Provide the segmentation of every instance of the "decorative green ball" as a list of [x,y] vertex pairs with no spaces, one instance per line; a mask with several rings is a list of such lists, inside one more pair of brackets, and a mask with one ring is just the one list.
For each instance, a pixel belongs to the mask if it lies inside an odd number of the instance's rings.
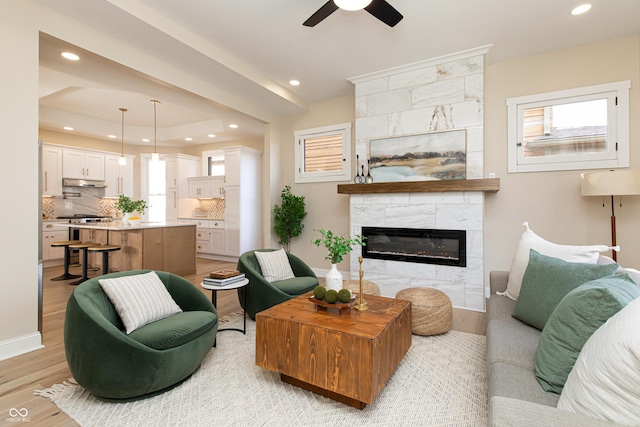
[[351,298],[351,294],[349,290],[347,289],[341,289],[337,294],[338,300],[343,303],[347,303],[349,302]]
[[325,295],[325,299],[327,302],[332,304],[336,302],[338,298],[338,294],[335,290],[331,289],[329,290],[327,290]]
[[314,288],[314,294],[315,298],[319,300],[323,300],[325,298],[326,290],[323,286],[319,285]]

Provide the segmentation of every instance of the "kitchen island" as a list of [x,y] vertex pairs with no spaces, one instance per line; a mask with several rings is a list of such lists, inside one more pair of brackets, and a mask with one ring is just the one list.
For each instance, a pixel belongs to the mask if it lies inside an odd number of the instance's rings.
[[[80,229],[80,240],[98,245],[108,244],[121,246],[121,250],[112,252],[109,256],[109,267],[115,271],[122,271],[144,269],[166,271],[182,276],[196,273],[196,226],[192,224],[176,222],[144,222],[134,225],[126,225],[119,221],[85,224],[55,224],[55,227],[75,228]],[[98,254],[90,256],[88,264],[91,267],[99,267],[101,262]]]

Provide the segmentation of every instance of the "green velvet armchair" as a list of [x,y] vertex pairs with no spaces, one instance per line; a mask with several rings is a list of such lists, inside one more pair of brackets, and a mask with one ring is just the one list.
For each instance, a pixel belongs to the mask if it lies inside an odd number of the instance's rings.
[[[254,251],[250,251],[241,255],[238,262],[237,269],[244,274],[249,281],[248,285],[238,289],[239,300],[247,314],[254,320],[257,313],[314,289],[318,284],[318,280],[314,272],[299,258],[289,253],[287,255],[293,272],[296,277],[270,283],[265,280]],[[245,291],[247,294],[246,307],[244,303]],[[273,249],[265,249],[259,251],[273,251]]]
[[141,327],[127,335],[116,310],[98,282],[99,278],[112,278],[144,273],[150,270],[137,270],[110,274],[90,279],[79,285],[73,292],[68,302],[64,327],[64,344],[68,365],[75,380],[98,399],[106,401],[132,401],[154,396],[170,389],[187,379],[199,366],[213,346],[218,328],[218,317],[214,306],[202,292],[187,280],[171,273],[156,272],[176,303],[184,311]]

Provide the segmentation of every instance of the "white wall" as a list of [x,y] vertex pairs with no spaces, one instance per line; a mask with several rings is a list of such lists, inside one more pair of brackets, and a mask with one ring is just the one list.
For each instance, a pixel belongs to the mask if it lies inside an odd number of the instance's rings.
[[0,126],[2,133],[0,164],[0,177],[5,203],[0,214],[0,227],[3,245],[0,267],[2,274],[0,287],[0,360],[39,347],[41,342],[37,327],[38,297],[37,274],[39,231],[38,207],[41,200],[38,191],[38,93],[38,32],[28,11],[21,2],[13,1],[11,8],[3,6],[0,15],[0,49],[3,53],[2,74],[0,81]]

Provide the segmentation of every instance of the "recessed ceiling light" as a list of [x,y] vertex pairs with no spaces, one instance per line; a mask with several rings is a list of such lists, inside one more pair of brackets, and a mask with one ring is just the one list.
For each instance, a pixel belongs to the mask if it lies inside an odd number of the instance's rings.
[[143,137],[142,142],[148,142],[151,141],[147,138],[144,138]]
[[116,135],[110,134],[109,133],[108,138],[113,139],[117,138],[116,137]]
[[229,124],[229,128],[233,128],[234,129],[238,128],[238,125],[236,124]]
[[73,131],[74,129],[73,127],[65,126],[64,129],[69,131]]
[[298,86],[300,85],[300,81],[294,79],[289,81],[289,84],[293,86]]
[[185,141],[192,141],[192,138],[188,137],[187,138],[186,136]]
[[575,7],[571,12],[572,15],[579,15],[584,13],[588,11],[592,8],[592,5],[590,4],[582,4],[582,5]]
[[73,53],[69,52],[63,52],[62,51],[61,56],[69,60],[76,61],[80,60],[79,56]]
[[217,136],[214,134],[208,134],[208,137],[210,138],[214,138]]

